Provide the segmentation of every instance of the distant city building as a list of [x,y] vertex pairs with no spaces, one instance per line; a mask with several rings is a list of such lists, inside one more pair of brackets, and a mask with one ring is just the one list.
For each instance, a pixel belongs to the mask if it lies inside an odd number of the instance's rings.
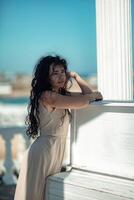
[[0,72],[0,96],[10,96],[14,97],[25,96],[29,96],[30,92],[31,85],[31,81],[32,77],[30,75],[24,74],[14,74],[14,76],[10,77],[6,77],[8,76],[4,73]]
[[0,83],[0,95],[11,95],[12,91],[12,86],[8,83]]
[[23,74],[16,74],[15,79],[13,79],[11,85],[12,83],[13,89],[18,89],[27,90],[28,89],[29,90],[30,89],[31,81],[31,76]]
[[10,82],[10,80],[5,73],[0,72],[0,82],[3,82],[1,83],[6,82]]

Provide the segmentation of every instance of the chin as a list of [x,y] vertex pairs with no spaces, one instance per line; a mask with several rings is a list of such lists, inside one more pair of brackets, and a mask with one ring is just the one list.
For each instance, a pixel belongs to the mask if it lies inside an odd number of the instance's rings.
[[64,87],[60,87],[59,90],[64,89]]
[[60,88],[64,88],[65,84],[60,84]]

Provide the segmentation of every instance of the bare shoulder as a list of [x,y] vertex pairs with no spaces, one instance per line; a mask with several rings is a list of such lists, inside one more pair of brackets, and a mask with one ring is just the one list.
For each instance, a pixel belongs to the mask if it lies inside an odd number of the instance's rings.
[[73,93],[67,94],[65,95],[61,94],[51,91],[46,91],[42,93],[42,98],[43,104],[47,107],[52,108],[67,109],[71,108],[69,109],[77,109],[87,106],[89,103],[89,95],[84,95],[81,93]]
[[51,91],[44,91],[41,95],[41,99],[42,103],[44,106],[45,107],[46,107],[48,111],[51,111],[53,108],[50,106],[53,102],[56,97],[57,94],[55,92]]
[[43,92],[41,96],[41,98],[42,100],[47,102],[50,101],[51,101],[56,98],[59,94],[55,92],[51,91],[46,90],[48,91]]
[[46,101],[55,99],[55,98],[63,96],[65,97],[68,96],[79,96],[84,95],[82,93],[78,92],[69,92],[68,90],[66,95],[64,95],[51,91],[46,91],[42,93],[42,100]]

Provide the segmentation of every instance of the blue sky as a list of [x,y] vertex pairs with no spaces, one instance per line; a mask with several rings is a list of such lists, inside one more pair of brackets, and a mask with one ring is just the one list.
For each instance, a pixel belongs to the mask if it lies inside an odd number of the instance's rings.
[[[3,71],[12,74],[15,72],[30,73],[31,75],[34,66],[37,60],[42,56],[48,53],[56,53],[66,58],[69,63],[69,68],[83,74],[91,74],[96,73],[96,38],[95,15],[95,0],[37,0],[11,0],[13,1],[5,0],[0,0],[0,28],[1,32],[0,43],[0,71]],[[132,0],[132,5],[134,8],[134,1]],[[133,25],[134,23],[134,15],[133,17]]]

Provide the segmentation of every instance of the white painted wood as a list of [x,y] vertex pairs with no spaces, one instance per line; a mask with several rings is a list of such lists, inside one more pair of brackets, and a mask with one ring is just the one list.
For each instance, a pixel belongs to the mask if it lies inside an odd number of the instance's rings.
[[[14,173],[13,174],[14,170],[15,170],[19,171],[20,167],[20,164],[22,160],[24,152],[28,143],[29,143],[25,136],[26,128],[25,126],[20,127],[18,126],[15,126],[11,127],[0,127],[0,135],[4,142],[6,151],[5,154],[4,160],[0,160],[1,165],[0,166],[0,171],[4,171],[3,182],[8,185],[9,184],[16,184],[17,180],[17,179]],[[18,152],[16,152],[17,156],[17,157],[15,160],[13,157],[12,144],[12,140],[13,140],[16,135],[17,137],[17,135],[21,136],[21,143],[17,146],[20,146],[20,148]],[[0,150],[0,155],[1,153],[1,148]]]
[[96,0],[96,12],[97,46],[97,64],[98,86],[98,90],[102,92],[104,99],[109,100],[107,99],[114,100],[133,100],[133,77],[132,54],[132,33],[131,28],[132,30],[131,19],[131,0]]
[[130,102],[125,103],[115,102],[104,101],[101,103],[96,103],[90,104],[88,108],[75,111],[75,118],[73,123],[75,124],[73,139],[72,143],[73,147],[71,163],[72,167],[90,171],[98,172],[118,176],[134,179],[134,103],[128,103]]
[[77,170],[73,170],[70,172],[61,173],[48,177],[46,190],[47,192],[47,196],[45,200],[75,200],[125,200],[134,199],[134,182],[129,180],[122,179],[100,175],[84,172],[82,172]]
[[11,95],[12,91],[12,86],[10,84],[6,83],[5,83],[0,82],[0,95],[4,95],[2,96],[7,95]]

